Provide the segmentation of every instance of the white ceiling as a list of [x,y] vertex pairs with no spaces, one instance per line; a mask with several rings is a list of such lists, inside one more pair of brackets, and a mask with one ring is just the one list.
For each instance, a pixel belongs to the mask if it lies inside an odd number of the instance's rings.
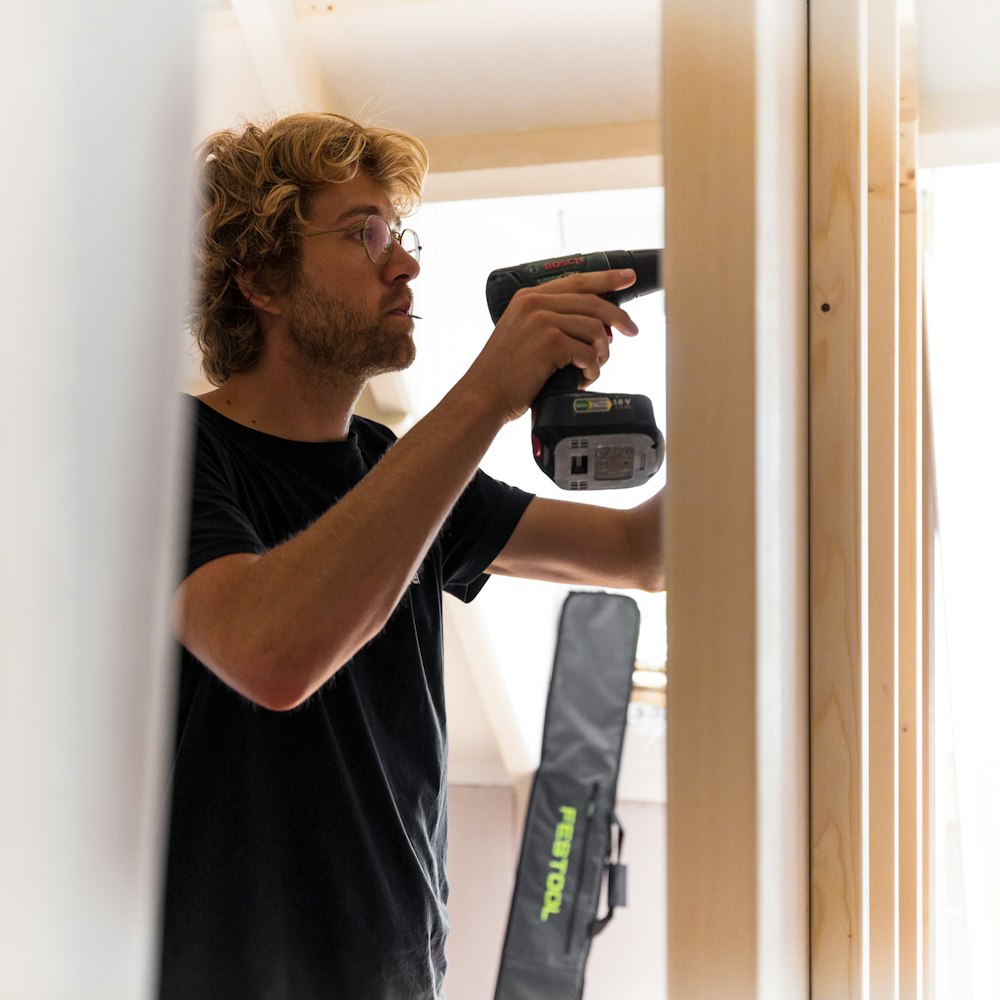
[[[510,137],[554,130],[629,135],[621,130],[655,123],[659,114],[659,59],[662,0],[503,0],[204,0],[197,134],[234,124],[238,117],[322,106],[368,119],[378,119],[415,133],[450,155],[452,147],[434,139],[502,133],[510,146]],[[977,128],[1000,128],[1000,4],[995,0],[901,0],[915,22],[921,99],[933,133],[968,129],[971,114]],[[656,143],[655,131],[648,131],[636,142]]]
[[308,22],[334,93],[349,107],[392,117],[417,134],[426,136],[645,121],[655,118],[658,110],[657,65],[659,0],[617,0],[614,7],[569,0],[506,0],[502,3],[438,0],[424,3],[356,4],[341,13],[318,14]]
[[[195,138],[250,118],[320,107],[409,130],[427,141],[432,157],[431,193],[445,171],[470,171],[493,193],[516,173],[506,167],[556,160],[603,162],[616,155],[614,175],[623,187],[656,183],[659,134],[661,0],[503,0],[203,0]],[[934,164],[1000,158],[1000,0],[911,0],[915,19],[921,110],[922,149]],[[462,616],[449,614],[452,684],[453,752],[462,780],[495,782],[528,769],[541,734],[518,731],[516,692],[498,685],[484,633],[462,608]],[[662,797],[662,753],[645,738],[624,780],[638,797]],[[535,685],[524,718],[539,719],[544,686]],[[571,166],[556,168],[567,188],[581,186]],[[520,171],[540,191],[548,182],[532,168]],[[547,609],[553,634],[557,609]]]
[[[947,94],[965,94],[989,92],[1000,96],[1000,63],[997,46],[1000,41],[1000,5],[994,0],[914,0],[916,11],[919,73],[922,93],[927,99]],[[1000,106],[996,113],[1000,119]]]
[[[293,5],[283,0],[285,13],[275,14],[276,0],[232,0],[231,4],[212,3],[204,19],[206,25],[202,91],[203,115],[227,126],[234,113],[306,103],[323,91],[331,109],[354,115],[385,120],[422,137],[650,121],[658,116],[659,0],[618,0],[613,6],[581,0],[505,0],[504,4],[469,0],[342,0],[332,4],[298,0],[296,28],[273,30]],[[263,37],[252,53],[258,68],[256,81],[236,38],[255,38],[259,26]],[[305,83],[301,65],[315,62],[323,69],[320,84]],[[298,74],[297,93],[274,67],[285,61],[296,64],[288,77]]]
[[921,164],[929,167],[1000,161],[1000,4],[995,0],[913,0],[915,6],[917,57],[920,93]]

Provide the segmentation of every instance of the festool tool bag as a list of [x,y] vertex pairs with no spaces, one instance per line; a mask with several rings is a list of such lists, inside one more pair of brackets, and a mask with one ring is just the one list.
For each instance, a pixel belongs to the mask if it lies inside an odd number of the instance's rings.
[[[585,965],[593,936],[606,926],[616,905],[624,905],[625,871],[620,862],[622,832],[613,811],[638,632],[639,614],[636,603],[626,596],[587,592],[571,594],[564,603],[546,709],[541,760],[533,783],[494,1000],[579,1000],[583,991]],[[598,918],[602,884],[605,888],[606,913]]]

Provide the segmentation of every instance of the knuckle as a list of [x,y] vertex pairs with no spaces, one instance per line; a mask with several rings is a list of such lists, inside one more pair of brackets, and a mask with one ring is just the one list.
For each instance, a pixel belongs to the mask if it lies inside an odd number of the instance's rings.
[[540,335],[546,348],[553,349],[563,344],[564,340],[564,333],[555,323],[547,323]]
[[526,287],[518,290],[513,297],[512,302],[518,302],[522,308],[529,309],[538,308],[542,301],[543,297],[537,287]]

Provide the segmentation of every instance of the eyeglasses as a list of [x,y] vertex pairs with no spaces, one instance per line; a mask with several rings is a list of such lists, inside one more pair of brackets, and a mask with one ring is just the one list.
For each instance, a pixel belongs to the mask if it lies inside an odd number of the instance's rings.
[[397,232],[393,231],[384,219],[376,215],[369,215],[361,225],[355,224],[345,227],[304,233],[303,236],[311,236],[354,231],[363,243],[368,257],[374,265],[383,265],[391,255],[394,240],[404,251],[416,261],[419,261],[421,247],[417,233],[410,228]]

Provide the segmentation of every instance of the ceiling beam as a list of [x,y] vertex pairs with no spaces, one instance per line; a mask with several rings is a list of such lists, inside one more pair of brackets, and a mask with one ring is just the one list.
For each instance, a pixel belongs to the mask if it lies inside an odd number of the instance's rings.
[[618,188],[651,187],[662,185],[661,126],[658,121],[633,123],[617,123],[496,133],[439,135],[423,137],[430,155],[430,173],[423,194],[424,202]]
[[572,192],[650,188],[662,186],[662,156],[635,156],[619,158],[529,165],[518,168],[505,167],[446,172],[431,171],[421,195],[424,203],[470,199],[513,197],[544,194],[563,194]]
[[335,0],[295,0],[295,6],[301,16],[306,17],[341,15],[347,13],[368,13],[374,8],[391,8],[425,6],[432,3],[437,3],[441,0]]
[[432,172],[437,173],[587,161],[645,156],[659,156],[661,149],[661,125],[658,120],[634,123],[612,123],[518,131],[422,136],[430,154]]

